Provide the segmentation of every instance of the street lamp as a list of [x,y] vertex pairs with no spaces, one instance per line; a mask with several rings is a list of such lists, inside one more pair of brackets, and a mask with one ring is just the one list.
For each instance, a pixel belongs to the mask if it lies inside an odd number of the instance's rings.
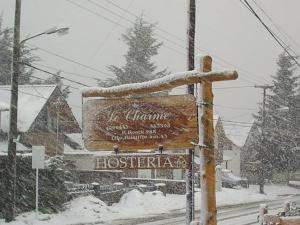
[[16,0],[15,18],[14,29],[13,53],[12,62],[11,89],[10,108],[9,112],[10,112],[8,140],[8,156],[7,177],[6,182],[7,190],[12,190],[8,194],[8,198],[5,217],[6,222],[14,221],[15,215],[15,206],[16,184],[16,150],[17,128],[18,94],[18,80],[19,76],[20,52],[20,46],[29,40],[35,38],[39,36],[57,33],[57,34],[62,35],[68,33],[69,28],[65,27],[60,28],[54,27],[41,33],[32,36],[20,41],[20,24],[21,4],[21,0]]
[[62,35],[68,34],[69,30],[69,28],[67,27],[53,27],[43,32],[29,37],[25,39],[20,42],[21,45],[25,42],[31,39],[35,38],[39,36],[51,34],[55,34]]

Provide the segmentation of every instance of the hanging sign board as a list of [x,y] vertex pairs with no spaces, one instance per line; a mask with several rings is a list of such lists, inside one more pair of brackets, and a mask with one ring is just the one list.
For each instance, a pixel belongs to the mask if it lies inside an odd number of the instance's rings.
[[32,168],[35,169],[44,169],[45,163],[44,164],[45,158],[45,147],[43,146],[32,146]]
[[188,154],[158,154],[154,155],[154,154],[149,155],[143,154],[120,154],[116,155],[111,155],[103,157],[95,157],[95,170],[108,170],[137,169],[186,169],[188,166]]
[[96,99],[89,100],[84,104],[83,111],[83,128],[85,147],[89,150],[112,150],[114,145],[118,145],[120,150],[157,149],[159,145],[163,145],[165,149],[185,149],[193,146],[190,142],[197,142],[198,137],[197,118],[197,109],[194,96],[190,95],[183,95],[181,96],[147,97],[146,98]]

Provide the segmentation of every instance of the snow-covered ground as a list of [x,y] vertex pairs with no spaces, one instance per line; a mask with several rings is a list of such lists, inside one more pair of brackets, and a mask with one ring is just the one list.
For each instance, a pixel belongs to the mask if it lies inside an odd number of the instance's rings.
[[[185,202],[186,200],[184,195],[169,195],[165,196],[160,192],[150,192],[142,193],[136,190],[133,190],[123,196],[119,203],[109,206],[100,200],[92,196],[81,197],[73,200],[66,205],[66,210],[58,214],[39,214],[39,220],[36,220],[34,212],[29,212],[18,216],[16,221],[9,223],[9,225],[62,225],[98,223],[118,219],[144,217],[157,214],[166,213],[171,211],[185,208]],[[265,188],[266,195],[258,194],[258,186],[252,186],[248,189],[223,189],[222,192],[217,192],[217,206],[222,206],[246,203],[261,201],[266,201],[275,199],[282,195],[295,194],[300,194],[300,189],[297,189],[282,185],[266,185]],[[196,208],[200,208],[200,193],[196,192]],[[8,223],[0,222],[0,224],[6,224]]]

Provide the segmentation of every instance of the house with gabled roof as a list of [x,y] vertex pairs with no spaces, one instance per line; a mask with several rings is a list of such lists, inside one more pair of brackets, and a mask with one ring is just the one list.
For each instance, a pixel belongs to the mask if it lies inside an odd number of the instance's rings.
[[[63,152],[64,143],[68,141],[68,139],[65,134],[81,132],[81,129],[70,107],[67,102],[62,96],[60,89],[55,85],[19,85],[18,100],[18,121],[17,125],[19,137],[19,143],[28,148],[34,145],[43,145],[46,149],[46,154],[50,155],[59,154]],[[10,86],[0,86],[0,95],[1,105],[6,105],[6,111],[2,109],[0,118],[1,122],[0,131],[2,137],[2,142],[5,142],[5,135],[7,135],[9,128],[9,113],[7,107],[10,103],[10,95],[11,93]],[[7,146],[2,143],[0,151],[8,151],[3,146]]]
[[249,132],[251,128],[251,123],[247,124],[240,124],[229,122],[224,122],[224,129],[226,136],[230,141],[231,145],[229,149],[224,149],[223,153],[223,157],[222,168],[231,170],[235,176],[241,176],[242,158],[242,154],[243,154],[242,150],[248,136]]

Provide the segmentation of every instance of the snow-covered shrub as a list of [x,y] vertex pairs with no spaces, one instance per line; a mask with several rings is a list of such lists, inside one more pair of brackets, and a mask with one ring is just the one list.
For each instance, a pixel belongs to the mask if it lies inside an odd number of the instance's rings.
[[[52,164],[50,159],[50,161],[45,169],[39,170],[39,210],[42,212],[56,212],[62,209],[63,205],[66,201],[67,197],[67,190],[64,184],[66,177],[66,172],[60,163],[55,162],[63,160],[52,159],[55,163]],[[31,156],[17,156],[17,167],[16,190],[16,210],[17,214],[23,212],[30,211],[35,209],[35,171],[32,166]],[[9,201],[7,193],[12,190],[7,190],[5,185],[6,175],[5,168],[7,161],[7,156],[1,156],[0,163],[0,175],[1,179],[0,188],[0,205],[5,206],[6,202]],[[4,211],[6,207],[0,207],[0,218],[4,216]]]

